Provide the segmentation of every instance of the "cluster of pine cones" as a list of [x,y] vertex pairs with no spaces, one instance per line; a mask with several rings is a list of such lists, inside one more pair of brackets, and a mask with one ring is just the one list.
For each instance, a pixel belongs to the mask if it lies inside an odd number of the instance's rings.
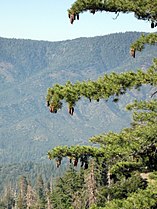
[[[70,14],[69,12],[68,16],[70,20],[70,23],[73,24],[74,20],[77,20],[75,19],[79,20],[79,14]],[[94,15],[96,11],[95,9],[90,9],[90,13],[92,13]]]
[[[69,162],[73,164],[74,167],[77,167],[78,163],[78,158],[76,157],[72,159],[71,157],[69,160]],[[80,159],[81,165],[81,167],[84,167],[84,169],[88,169],[88,161],[86,160]],[[57,168],[60,167],[62,159],[63,158],[59,157],[57,158],[56,159],[56,166]]]
[[136,49],[132,48],[130,50],[130,54],[134,59],[135,57],[135,50]]
[[[56,109],[54,105],[53,107],[53,105],[48,102],[50,101],[47,101],[47,107],[49,107],[49,111],[52,113],[57,113],[57,107]],[[73,115],[74,111],[74,107],[69,107],[68,110],[69,114],[72,115]]]
[[73,24],[74,20],[77,20],[75,19],[79,20],[79,14],[68,14],[69,20],[70,18],[70,23]]
[[157,22],[153,22],[152,20],[151,24],[151,28],[157,27]]

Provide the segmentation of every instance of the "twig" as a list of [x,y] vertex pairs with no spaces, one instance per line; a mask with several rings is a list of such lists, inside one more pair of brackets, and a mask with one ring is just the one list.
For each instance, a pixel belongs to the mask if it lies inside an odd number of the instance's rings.
[[156,91],[150,96],[153,97],[157,92],[157,91]]
[[118,13],[115,18],[111,18],[114,20],[116,20],[118,17],[120,13]]

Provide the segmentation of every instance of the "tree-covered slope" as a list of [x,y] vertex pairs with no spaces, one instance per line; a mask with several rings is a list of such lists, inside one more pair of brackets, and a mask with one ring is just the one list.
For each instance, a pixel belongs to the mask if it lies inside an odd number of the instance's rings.
[[[57,116],[49,113],[46,107],[45,98],[47,88],[56,83],[63,84],[68,80],[73,82],[91,79],[97,79],[98,76],[113,71],[118,72],[140,68],[146,68],[151,64],[152,58],[156,57],[157,53],[155,49],[149,46],[142,53],[136,54],[136,60],[129,56],[129,49],[132,42],[140,36],[140,33],[132,32],[128,33],[120,33],[90,38],[81,38],[58,42],[52,42],[25,40],[11,39],[0,38],[0,104],[0,163],[15,162],[20,162],[32,160],[39,160],[47,157],[46,154],[49,149],[57,145],[63,145],[87,143],[87,139],[92,136],[101,132],[112,130],[117,131],[124,126],[128,126],[130,122],[129,115],[125,110],[125,105],[137,95],[136,91],[129,92],[123,101],[123,96],[119,103],[112,103],[112,98],[107,104],[103,101],[89,103],[89,100],[79,101],[74,116],[70,118],[65,106]],[[138,98],[143,97],[149,97],[152,88],[138,92]]]

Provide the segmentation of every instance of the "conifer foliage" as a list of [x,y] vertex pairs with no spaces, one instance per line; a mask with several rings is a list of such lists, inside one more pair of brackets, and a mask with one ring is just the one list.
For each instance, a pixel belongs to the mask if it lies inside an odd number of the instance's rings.
[[[132,121],[129,128],[124,128],[118,133],[109,132],[90,138],[91,146],[58,146],[48,152],[49,159],[55,159],[58,167],[62,164],[62,159],[68,157],[69,161],[74,167],[78,166],[86,172],[88,172],[92,164],[92,169],[90,181],[93,181],[94,187],[89,186],[89,188],[94,188],[91,196],[93,196],[93,205],[88,204],[87,200],[85,208],[97,209],[99,208],[103,209],[134,208],[138,209],[153,208],[157,208],[156,196],[157,194],[157,182],[151,177],[156,175],[157,169],[157,110],[156,89],[153,94],[146,100],[140,101],[135,101],[131,104],[127,105],[126,109],[133,112]],[[128,91],[132,89],[138,89],[142,86],[153,86],[155,90],[157,83],[157,59],[154,59],[151,67],[146,70],[138,70],[135,72],[130,71],[128,72],[106,74],[95,81],[77,82],[73,84],[69,81],[64,85],[57,84],[48,89],[46,100],[51,113],[57,113],[58,110],[62,108],[64,102],[68,103],[68,111],[72,116],[74,113],[74,105],[82,98],[88,98],[89,101],[94,100],[98,101],[102,99],[106,101],[112,96],[114,102],[118,102],[119,98]],[[82,12],[89,11],[93,14],[100,11],[119,13],[128,13],[133,12],[136,18],[144,20],[150,21],[152,29],[157,26],[157,1],[148,0],[76,0],[68,11],[70,22],[73,23]],[[157,38],[156,34],[143,35],[130,46],[130,55],[135,58],[136,51],[143,51],[145,44],[150,44],[155,45]],[[71,206],[74,206],[74,202],[71,202]]]
[[138,1],[132,0],[76,0],[68,11],[68,15],[70,19],[71,24],[73,24],[74,21],[79,14],[84,12],[87,11],[88,11],[93,14],[100,11],[100,12],[104,11],[107,12],[122,13],[134,13],[134,14],[137,19],[148,20],[151,22],[151,28],[153,28],[157,26],[157,3],[156,1],[146,0],[136,0]]

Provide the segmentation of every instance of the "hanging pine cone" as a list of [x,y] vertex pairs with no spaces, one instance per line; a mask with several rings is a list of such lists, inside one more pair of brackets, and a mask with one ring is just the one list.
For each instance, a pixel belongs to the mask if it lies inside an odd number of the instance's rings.
[[136,49],[132,48],[130,50],[130,54],[134,59],[135,57],[135,50]]
[[79,14],[76,14],[77,18],[78,21],[79,19]]
[[119,99],[118,98],[114,98],[113,101],[114,103],[115,101],[115,103],[119,101]]
[[154,28],[155,27],[154,22],[151,22],[151,28]]
[[88,162],[86,162],[84,166],[84,169],[88,169]]
[[74,20],[74,14],[71,14],[70,17],[70,23],[73,24]]
[[74,111],[74,107],[69,107],[68,111],[70,115],[73,115]]
[[70,20],[70,16],[71,16],[69,12],[68,15],[68,16]]
[[84,156],[82,156],[80,157],[81,167],[83,167],[84,163]]
[[48,100],[47,102],[47,106],[50,106],[50,104]]
[[61,160],[62,159],[58,158],[56,160],[56,167],[58,168],[61,164]]
[[54,106],[50,106],[49,109],[52,114],[54,110]]
[[90,12],[91,13],[94,15],[95,13],[95,9],[91,9]]
[[78,163],[78,159],[76,157],[73,162],[73,165],[76,167]]
[[74,107],[72,107],[71,110],[71,115],[73,115],[74,111]]
[[51,160],[51,156],[49,152],[48,155],[48,159]]
[[51,113],[57,113],[57,108],[56,110],[54,106],[49,106],[49,109]]
[[70,164],[71,162],[72,164],[72,158],[68,156]]
[[84,161],[81,161],[81,167],[85,166],[84,165]]

